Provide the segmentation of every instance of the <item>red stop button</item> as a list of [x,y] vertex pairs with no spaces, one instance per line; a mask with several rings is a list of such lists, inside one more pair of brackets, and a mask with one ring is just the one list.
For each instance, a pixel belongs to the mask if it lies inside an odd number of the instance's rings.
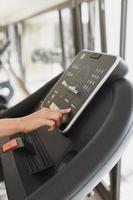
[[13,149],[14,148],[18,146],[17,140],[15,139],[12,140],[3,145],[2,148],[3,152],[6,152]]

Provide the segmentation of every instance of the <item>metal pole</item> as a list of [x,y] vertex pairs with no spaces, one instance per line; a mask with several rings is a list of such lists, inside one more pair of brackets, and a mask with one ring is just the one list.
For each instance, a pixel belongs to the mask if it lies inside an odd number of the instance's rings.
[[[22,49],[23,51],[22,46],[22,39],[23,35],[22,37],[23,32],[22,34],[23,24],[22,23],[18,23],[18,25],[17,23],[15,27],[16,35],[16,44],[18,56],[19,63],[21,72],[22,80],[24,83],[25,81],[25,77],[26,79],[25,75],[26,73],[25,68],[23,64],[23,56],[22,52],[23,54]],[[21,28],[21,32],[19,32],[20,26]]]
[[111,195],[111,199],[114,200],[120,200],[120,191],[121,175],[121,159],[114,167],[110,172],[110,178],[111,186],[110,184]]
[[62,17],[61,10],[59,10],[59,21],[60,35],[61,42],[62,54],[62,65],[65,70],[66,63],[65,54],[64,40],[63,30],[63,26]]
[[83,47],[83,35],[82,28],[81,15],[81,11],[80,6],[77,2],[75,6],[75,7],[72,8],[72,16],[73,28],[74,40],[75,54],[77,54]]
[[90,50],[94,50],[94,34],[95,20],[95,5],[94,7],[95,3],[94,5],[95,2],[88,2],[88,6],[89,10],[88,9],[89,13],[89,17],[88,32],[88,38],[89,42],[88,40],[89,45],[90,46],[88,46]]
[[104,0],[99,0],[99,15],[100,25],[100,29],[101,43],[101,51],[103,52],[107,52],[107,48],[106,35],[106,28],[105,13],[105,4]]
[[112,200],[112,196],[110,191],[107,187],[103,182],[102,182],[98,184],[95,189],[96,189],[96,190],[102,199],[103,200]]
[[128,0],[122,0],[121,5],[121,23],[120,38],[120,55],[124,60],[125,58],[125,54],[126,40],[127,25],[127,6]]

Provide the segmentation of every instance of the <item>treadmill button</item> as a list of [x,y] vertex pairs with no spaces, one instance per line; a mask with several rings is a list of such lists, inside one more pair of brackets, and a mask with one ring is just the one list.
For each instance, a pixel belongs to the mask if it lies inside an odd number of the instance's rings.
[[25,140],[20,137],[16,137],[18,138],[13,139],[2,146],[2,150],[5,154],[7,151],[14,150],[26,151],[27,153],[34,154],[35,154],[34,148],[32,144]]
[[18,145],[17,141],[18,140],[14,139],[8,142],[2,146],[2,149],[4,153],[17,147]]
[[76,106],[73,104],[71,104],[71,107],[74,109],[76,109]]

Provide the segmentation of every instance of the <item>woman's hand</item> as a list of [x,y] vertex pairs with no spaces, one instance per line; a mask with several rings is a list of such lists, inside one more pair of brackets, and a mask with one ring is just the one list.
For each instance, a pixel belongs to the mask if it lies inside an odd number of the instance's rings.
[[56,128],[58,128],[61,124],[63,120],[63,116],[71,112],[71,109],[61,109],[57,111],[54,111],[50,109],[46,108],[43,108],[31,114],[21,118],[22,130],[23,133],[27,133],[39,128],[43,126],[44,126],[48,127],[48,131],[52,131]]

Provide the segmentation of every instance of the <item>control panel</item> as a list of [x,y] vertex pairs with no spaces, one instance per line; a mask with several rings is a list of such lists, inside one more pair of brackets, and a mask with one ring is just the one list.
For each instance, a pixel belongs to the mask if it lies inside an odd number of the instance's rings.
[[54,110],[62,109],[67,108],[71,108],[72,112],[64,117],[63,122],[60,128],[60,130],[64,133],[68,131],[82,112],[88,104],[104,83],[110,76],[110,75],[114,73],[118,76],[125,75],[126,71],[126,66],[123,60],[119,57],[102,53],[97,53],[90,51],[82,50],[76,57],[70,66],[63,74],[59,80],[55,85],[47,96],[42,103],[42,107],[47,107]]

